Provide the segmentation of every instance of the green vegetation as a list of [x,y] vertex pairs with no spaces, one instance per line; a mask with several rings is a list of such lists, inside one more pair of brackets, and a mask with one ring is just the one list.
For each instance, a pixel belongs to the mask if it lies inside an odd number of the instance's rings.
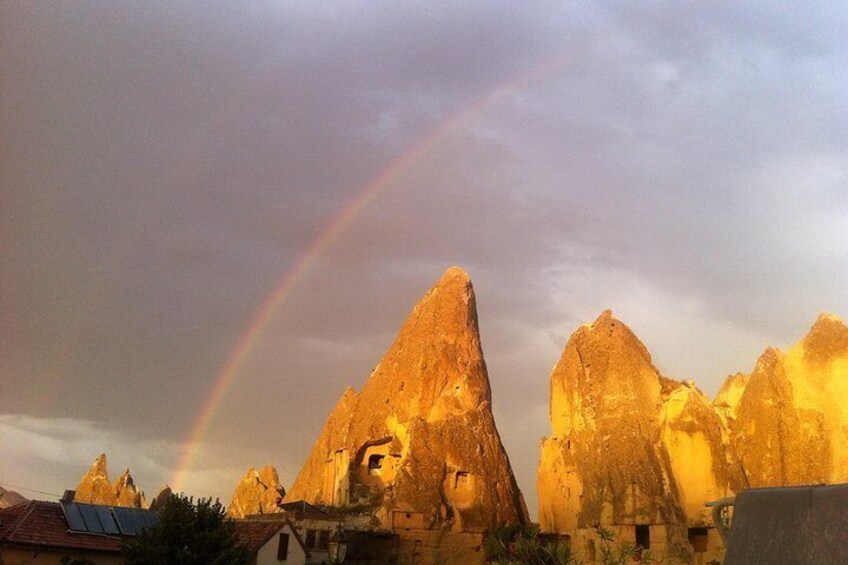
[[247,549],[236,542],[234,535],[234,524],[226,518],[223,505],[217,500],[213,503],[211,499],[199,499],[195,505],[193,499],[180,495],[171,495],[160,512],[158,523],[127,542],[124,547],[125,565],[148,565],[154,563],[161,565],[247,565],[250,559]]
[[[538,525],[529,527],[513,526],[500,528],[490,533],[483,542],[488,562],[498,565],[583,565],[574,556],[567,542],[555,540],[546,542],[539,532]],[[600,541],[600,556],[604,565],[618,565],[649,564],[653,562],[650,551],[642,550],[627,542],[615,543],[615,536],[612,531],[598,526],[596,535]]]

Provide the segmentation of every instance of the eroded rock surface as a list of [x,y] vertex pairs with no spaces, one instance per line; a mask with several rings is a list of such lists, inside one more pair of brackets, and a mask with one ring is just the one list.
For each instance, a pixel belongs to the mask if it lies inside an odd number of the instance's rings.
[[237,485],[226,513],[232,518],[239,519],[250,515],[271,513],[276,512],[284,491],[281,486],[276,469],[270,465],[258,470],[251,467]]
[[541,530],[571,535],[577,555],[589,563],[598,557],[599,542],[594,527],[599,526],[612,529],[620,541],[643,542],[649,537],[652,552],[671,562],[687,562],[694,556],[689,528],[706,527],[709,517],[703,510],[704,502],[727,495],[742,479],[729,461],[722,441],[720,420],[703,394],[692,383],[682,383],[663,377],[654,366],[648,350],[625,324],[606,311],[595,322],[580,327],[571,337],[551,375],[550,417],[553,435],[542,442],[538,481]]
[[785,353],[769,347],[759,359],[740,398],[735,421],[727,422],[731,441],[742,462],[751,486],[774,486],[848,482],[848,329],[840,319],[830,314],[822,314],[812,327],[807,336]]
[[479,337],[475,297],[467,274],[457,267],[449,269],[414,308],[395,340],[360,393],[348,388],[332,411],[308,459],[287,496],[286,501],[305,500],[314,504],[365,509],[373,514],[375,524],[385,528],[422,529],[438,528],[456,532],[480,532],[504,524],[526,523],[526,509],[495,425],[491,410],[491,392]]
[[135,486],[134,481],[128,469],[113,485],[109,480],[106,453],[101,453],[94,462],[89,470],[82,478],[75,491],[75,501],[94,504],[133,507],[143,507],[146,503],[143,493]]

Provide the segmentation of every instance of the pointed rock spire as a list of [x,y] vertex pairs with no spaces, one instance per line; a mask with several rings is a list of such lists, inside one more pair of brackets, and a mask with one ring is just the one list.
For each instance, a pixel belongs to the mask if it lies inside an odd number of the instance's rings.
[[146,506],[146,500],[143,492],[139,491],[138,487],[134,484],[134,480],[128,468],[117,480],[114,486],[116,505],[121,506],[140,508]]
[[106,454],[102,452],[95,460],[89,470],[82,478],[75,491],[75,500],[79,502],[98,504],[114,505],[116,501],[115,491],[113,485],[109,482]]
[[502,524],[526,523],[526,509],[495,425],[491,410],[491,393],[479,336],[475,298],[470,279],[460,267],[449,268],[411,311],[395,340],[360,393],[348,390],[333,410],[308,459],[287,496],[286,501],[306,500],[311,503],[337,506],[356,505],[369,510],[379,524],[390,528],[394,519],[415,521],[417,528],[439,528],[462,532],[487,530]]
[[164,508],[166,504],[168,499],[172,496],[173,492],[169,485],[165,485],[154,498],[149,505],[149,509],[155,511],[159,512]]
[[258,470],[251,467],[237,485],[227,510],[228,516],[235,519],[240,519],[251,515],[271,513],[276,512],[284,490],[280,484],[278,474],[275,468],[270,465]]
[[93,504],[110,505],[133,507],[143,507],[147,504],[143,494],[135,485],[128,468],[117,480],[114,485],[109,482],[106,453],[101,453],[96,459],[89,470],[82,478],[76,489],[74,499],[75,501]]

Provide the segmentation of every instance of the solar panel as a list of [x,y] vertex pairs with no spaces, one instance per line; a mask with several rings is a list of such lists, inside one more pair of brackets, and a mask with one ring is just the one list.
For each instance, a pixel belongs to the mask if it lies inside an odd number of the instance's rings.
[[97,505],[95,508],[101,524],[106,534],[119,534],[120,531],[110,511],[109,507]]
[[84,532],[88,531],[82,516],[76,504],[71,502],[63,502],[61,504],[62,508],[69,526],[69,529],[73,531]]
[[95,533],[105,533],[97,514],[95,506],[88,504],[76,504],[85,522],[88,532]]
[[158,521],[158,515],[154,512],[149,510],[123,507],[114,507],[112,509],[120,531],[125,535],[137,535],[144,529],[155,525]]

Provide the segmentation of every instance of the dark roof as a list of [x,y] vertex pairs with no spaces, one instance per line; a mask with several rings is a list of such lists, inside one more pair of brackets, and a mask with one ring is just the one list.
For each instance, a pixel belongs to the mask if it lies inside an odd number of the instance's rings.
[[26,504],[0,510],[0,544],[8,544],[91,551],[120,552],[122,541],[121,537],[70,532],[69,527],[59,502],[31,501]]
[[235,534],[238,541],[247,547],[251,555],[255,555],[261,548],[285,526],[288,525],[295,538],[296,541],[303,549],[304,545],[297,531],[288,519],[283,518],[276,520],[239,520],[234,522],[235,526]]
[[829,563],[848,563],[848,484],[748,489],[736,496],[725,564],[730,565],[759,563],[795,565]]
[[301,500],[277,505],[284,512],[294,514],[297,519],[309,518],[310,519],[338,519],[338,518],[319,508]]

